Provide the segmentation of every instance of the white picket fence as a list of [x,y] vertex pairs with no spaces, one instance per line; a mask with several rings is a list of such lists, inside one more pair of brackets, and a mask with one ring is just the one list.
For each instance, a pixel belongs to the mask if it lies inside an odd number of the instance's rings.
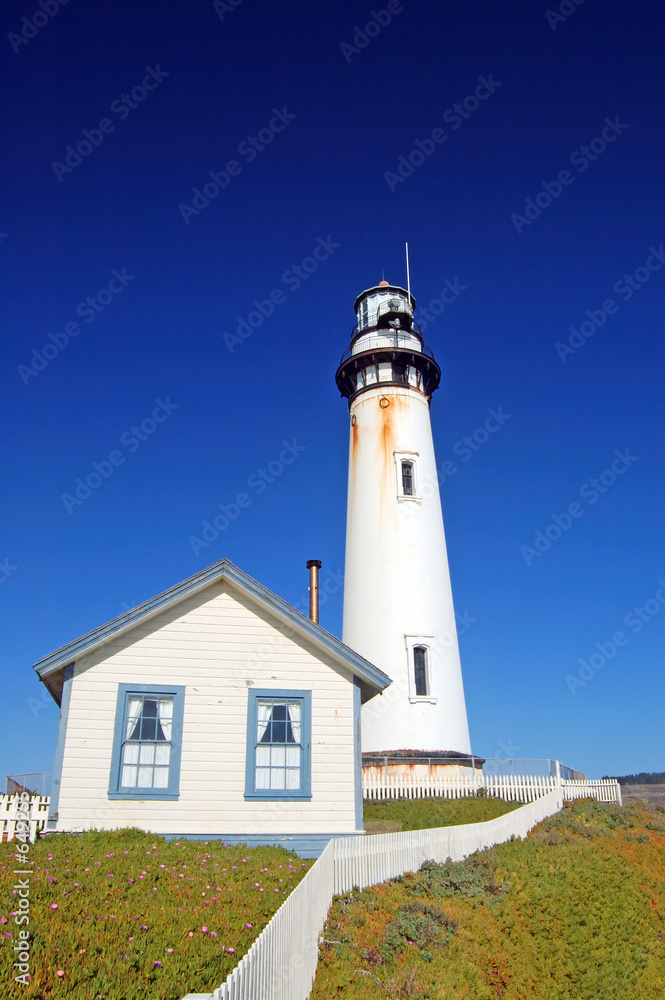
[[448,857],[459,860],[478,850],[503,842],[513,836],[524,837],[534,825],[560,810],[563,805],[562,789],[558,785],[530,803],[493,820],[480,823],[402,833],[383,834],[370,837],[358,836],[331,840],[319,858],[274,916],[237,966],[213,994],[188,994],[185,1000],[210,997],[214,1000],[305,1000],[309,997],[317,966],[319,939],[333,895],[350,891],[355,887],[364,888],[419,868],[425,860],[445,861]]
[[[16,833],[16,826],[19,821],[18,810],[20,799],[19,795],[4,795],[0,796],[0,842],[14,840]],[[26,810],[29,817],[29,838],[33,843],[36,838],[37,832],[43,830],[48,819],[50,798],[40,796],[32,796]],[[25,815],[23,811],[20,820],[25,823]]]
[[510,801],[532,802],[554,789],[559,781],[564,792],[564,800],[570,800],[582,797],[594,797],[603,802],[622,802],[620,784],[615,779],[591,780],[560,780],[553,776],[509,775],[484,775],[479,770],[466,775],[419,774],[414,772],[390,773],[363,771],[363,797],[372,800],[384,800],[398,798],[446,797],[454,799],[481,794]]
[[455,799],[480,794],[512,801],[530,802],[552,790],[556,783],[555,777],[522,775],[484,775],[478,771],[465,775],[418,774],[411,772],[387,774],[363,771],[363,797],[372,800],[383,800],[403,797],[407,798],[442,797]]
[[579,798],[594,797],[600,802],[622,804],[621,785],[614,779],[600,779],[596,780],[562,780],[561,783],[565,801],[569,801]]

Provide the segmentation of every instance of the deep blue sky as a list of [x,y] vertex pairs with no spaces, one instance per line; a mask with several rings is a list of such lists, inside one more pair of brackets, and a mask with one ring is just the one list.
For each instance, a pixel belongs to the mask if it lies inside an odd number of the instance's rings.
[[[407,2],[361,51],[340,50],[370,18],[371,3],[242,2],[219,15],[211,3],[70,0],[25,45],[7,38],[40,9],[34,0],[7,0],[2,10],[3,188],[1,255],[3,440],[0,599],[3,615],[0,773],[51,770],[58,717],[30,667],[38,658],[225,556],[294,605],[306,600],[306,559],[318,556],[334,575],[343,570],[348,421],[332,377],[354,321],[353,299],[382,277],[404,283],[403,243],[410,243],[412,291],[425,309],[449,282],[465,288],[425,332],[445,375],[431,407],[438,460],[456,463],[442,490],[455,605],[470,624],[460,641],[473,746],[477,754],[559,758],[591,775],[663,769],[663,643],[665,615],[655,595],[664,576],[662,332],[665,268],[649,251],[665,243],[661,5],[587,1],[552,27],[544,3],[458,4]],[[253,501],[217,539],[195,555],[188,539],[241,491]],[[180,206],[234,158],[241,168],[217,197],[186,223]],[[62,498],[115,450],[124,460],[89,498],[68,512]],[[270,318],[230,352],[224,337],[276,288],[284,293]],[[555,348],[610,297],[618,307],[565,363]],[[584,513],[539,557],[522,551],[575,501]],[[447,137],[403,183],[384,177],[439,127]],[[565,680],[619,630],[628,640],[583,686]],[[294,439],[303,451],[262,493],[247,481]],[[572,179],[529,225],[510,219],[565,169]],[[466,462],[458,444],[500,407],[511,417]],[[68,172],[52,167],[105,118],[114,126],[89,154]],[[237,148],[285,109],[295,117],[252,159]],[[36,374],[25,373],[49,338],[77,321],[81,332]],[[299,288],[285,272],[311,254],[319,239],[339,244]],[[76,309],[124,270],[126,284],[90,323]],[[602,495],[581,489],[627,449],[636,459]],[[178,406],[142,443],[125,432],[150,417],[158,398]],[[499,86],[462,120],[445,111],[474,93],[480,76]],[[142,83],[150,66],[161,80],[135,108],[115,103]],[[342,588],[322,607],[322,625],[341,635]],[[602,135],[609,118],[620,133],[592,160],[574,152]],[[613,287],[647,263],[631,296]],[[629,612],[648,603],[640,630]]]

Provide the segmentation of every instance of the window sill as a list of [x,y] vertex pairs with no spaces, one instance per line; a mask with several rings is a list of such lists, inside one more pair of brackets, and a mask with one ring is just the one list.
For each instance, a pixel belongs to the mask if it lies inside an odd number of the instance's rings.
[[156,790],[146,789],[127,789],[119,791],[108,791],[108,800],[122,799],[141,800],[177,800],[179,797],[179,792],[171,792],[161,789]]
[[435,697],[425,696],[410,696],[409,700],[411,704],[425,703],[430,704],[437,704],[439,699]]
[[422,504],[423,498],[418,496],[412,496],[398,495],[397,497],[398,503],[405,502],[411,502],[419,504]]
[[311,793],[300,791],[285,791],[270,789],[270,790],[251,792],[246,792],[244,795],[245,800],[282,801],[310,801],[312,797]]

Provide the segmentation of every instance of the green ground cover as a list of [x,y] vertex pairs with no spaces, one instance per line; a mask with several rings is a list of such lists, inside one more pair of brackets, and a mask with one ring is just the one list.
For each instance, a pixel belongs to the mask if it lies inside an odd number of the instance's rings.
[[366,833],[379,833],[414,830],[486,821],[507,813],[523,804],[519,802],[506,802],[499,798],[483,797],[468,797],[453,799],[430,797],[432,798],[412,799],[402,798],[383,801],[369,800],[364,801],[364,819]]
[[[200,841],[171,842],[136,830],[49,836],[29,846],[30,890],[30,925],[17,925],[18,895],[13,888],[20,876],[16,841],[0,845],[0,995],[3,999],[42,1000],[64,997],[80,1000],[180,1000],[189,992],[211,992],[223,981],[312,863],[278,848],[259,848]],[[19,971],[13,968],[20,931],[28,928],[31,980],[27,985],[13,981]]]
[[356,890],[336,900],[330,913],[311,1000],[343,996],[345,1000],[406,997],[442,1000],[655,1000],[665,995],[665,809],[644,802],[622,809],[582,799],[535,828],[525,841],[514,840],[457,863],[426,863],[419,871],[360,892]]

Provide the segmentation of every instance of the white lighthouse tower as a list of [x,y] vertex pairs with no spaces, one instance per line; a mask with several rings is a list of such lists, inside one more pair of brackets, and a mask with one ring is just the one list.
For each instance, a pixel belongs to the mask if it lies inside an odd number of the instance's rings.
[[416,299],[404,289],[383,281],[360,294],[354,303],[358,321],[335,377],[340,393],[349,400],[350,443],[343,625],[343,641],[388,674],[393,682],[380,699],[373,699],[362,712],[362,752],[414,751],[471,753],[447,554],[429,411],[431,395],[440,383],[440,369],[412,317]]

